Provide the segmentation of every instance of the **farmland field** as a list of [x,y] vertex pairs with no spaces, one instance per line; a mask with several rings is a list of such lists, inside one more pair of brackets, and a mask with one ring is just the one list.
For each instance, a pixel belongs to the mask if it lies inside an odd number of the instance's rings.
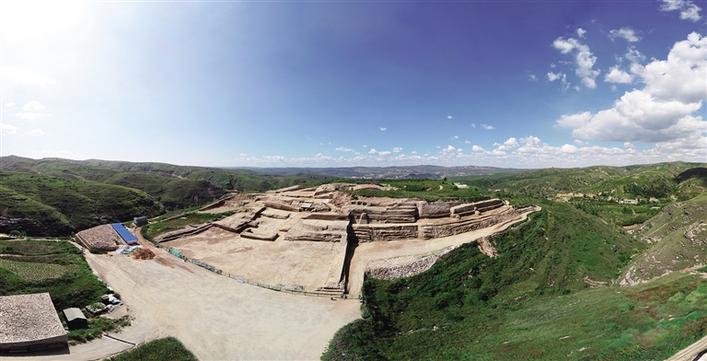
[[72,266],[59,264],[30,262],[18,261],[5,258],[0,258],[0,268],[8,271],[20,277],[22,280],[31,282],[34,281],[40,281],[48,279],[55,279],[61,277],[72,270]]
[[45,241],[26,239],[17,240],[0,240],[0,284],[0,296],[4,295],[49,292],[56,309],[61,309],[69,307],[82,307],[100,300],[100,296],[106,292],[106,286],[95,277],[82,255],[80,250],[67,241]]

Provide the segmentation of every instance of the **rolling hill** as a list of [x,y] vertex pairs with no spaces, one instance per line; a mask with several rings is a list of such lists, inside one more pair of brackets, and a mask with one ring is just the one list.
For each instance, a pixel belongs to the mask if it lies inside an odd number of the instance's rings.
[[37,236],[50,236],[67,235],[72,232],[103,223],[125,221],[139,215],[155,216],[169,210],[193,207],[209,202],[222,196],[229,191],[261,191],[298,184],[319,184],[331,178],[311,174],[282,176],[261,175],[251,171],[200,167],[179,166],[161,163],[139,163],[93,160],[80,161],[52,158],[37,160],[13,156],[0,158],[0,233],[19,232]]
[[363,318],[344,327],[334,337],[323,356],[323,360],[588,360],[662,360],[702,337],[707,326],[707,281],[704,277],[677,272],[641,285],[620,288],[614,281],[634,254],[641,254],[647,245],[612,225],[567,203],[538,200],[544,211],[492,240],[499,254],[497,258],[489,258],[472,245],[466,245],[445,256],[429,270],[415,276],[390,281],[367,279],[364,284]]

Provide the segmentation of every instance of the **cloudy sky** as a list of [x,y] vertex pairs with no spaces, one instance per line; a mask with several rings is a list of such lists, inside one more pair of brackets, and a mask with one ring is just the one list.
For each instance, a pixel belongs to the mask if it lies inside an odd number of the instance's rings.
[[154,1],[58,2],[4,1],[0,3],[0,154],[37,157],[93,158],[224,166],[327,166],[417,164],[561,167],[606,164],[614,165],[679,160],[707,161],[707,31],[704,2],[687,0],[615,2],[504,1],[500,2],[302,2]]

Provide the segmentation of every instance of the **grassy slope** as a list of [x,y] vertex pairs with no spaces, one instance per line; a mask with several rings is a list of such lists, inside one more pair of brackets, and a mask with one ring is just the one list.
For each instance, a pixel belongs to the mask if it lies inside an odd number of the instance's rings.
[[385,190],[365,189],[352,192],[356,196],[406,198],[417,198],[432,201],[444,199],[458,199],[472,201],[487,198],[487,192],[481,192],[475,187],[464,189],[457,188],[452,182],[445,179],[441,180],[411,179],[412,180],[381,180],[377,182],[394,188],[390,190]]
[[152,240],[157,236],[164,233],[180,229],[190,225],[200,224],[218,220],[233,214],[232,212],[216,213],[207,213],[189,212],[177,217],[175,217],[165,220],[156,221],[142,227],[141,230],[141,234],[145,239]]
[[583,280],[586,275],[594,281],[609,282],[617,276],[630,255],[640,250],[642,244],[602,221],[567,204],[543,202],[544,211],[525,224],[512,229],[494,240],[501,256],[491,260],[472,246],[463,247],[449,254],[428,271],[414,277],[392,281],[367,280],[364,286],[365,318],[339,330],[323,359],[441,359],[496,360],[660,360],[700,337],[707,331],[707,280],[678,274],[635,288],[600,287],[591,290]]
[[615,197],[652,197],[661,198],[673,195],[679,196],[683,199],[688,199],[693,197],[707,186],[704,182],[696,179],[683,184],[676,181],[676,177],[687,170],[694,168],[707,166],[706,164],[674,162],[648,165],[621,167],[612,167],[602,166],[582,168],[562,169],[545,169],[512,174],[502,174],[478,177],[463,177],[458,180],[485,190],[494,190],[499,189],[503,194],[522,195],[546,198],[551,198],[560,192],[590,192],[595,193],[606,192]]
[[[0,265],[0,295],[22,294],[29,293],[49,292],[56,308],[60,310],[69,307],[83,307],[94,302],[100,301],[100,296],[108,290],[94,275],[78,249],[66,241],[5,240],[0,240],[0,254],[22,255],[20,258],[6,256],[2,256],[3,259],[22,262],[14,265],[26,266],[26,272],[21,272],[19,275]],[[58,277],[42,277],[45,272],[36,272],[35,268],[40,269],[45,265],[64,266],[67,272]],[[23,278],[24,273],[34,273],[34,279]]]
[[[679,270],[699,264],[707,264],[707,192],[687,201],[676,203],[665,207],[658,215],[647,222],[637,231],[636,236],[650,244],[649,249],[632,260],[627,270],[633,280],[647,280],[675,270]],[[685,234],[692,227],[693,239],[688,239]],[[705,224],[698,229],[699,224]]]
[[27,219],[19,224],[3,224],[0,231],[7,232],[17,228],[33,235],[64,235],[74,230],[78,230],[102,223],[127,220],[136,215],[155,215],[162,212],[163,207],[149,195],[136,189],[84,180],[73,180],[11,172],[0,172],[0,208],[3,217]]
[[173,361],[197,361],[196,357],[179,341],[175,338],[170,337],[151,341],[132,350],[111,358],[107,361],[131,361],[135,360],[148,361],[162,361],[166,360]]
[[226,189],[237,189],[241,191],[260,191],[297,184],[320,184],[332,178],[313,175],[270,176],[257,174],[252,171],[180,166],[158,163],[135,163],[91,160],[87,161],[77,161],[61,159],[31,159],[11,156],[0,158],[0,232],[22,231],[36,236],[66,235],[76,230],[111,221],[126,221],[137,215],[156,215],[168,210],[194,207],[211,201],[223,195]]

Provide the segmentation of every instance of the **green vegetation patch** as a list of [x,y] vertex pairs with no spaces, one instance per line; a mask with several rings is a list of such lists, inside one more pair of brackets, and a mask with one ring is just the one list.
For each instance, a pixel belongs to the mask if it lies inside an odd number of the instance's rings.
[[169,337],[148,342],[132,350],[108,359],[108,361],[132,361],[136,360],[147,361],[162,361],[166,360],[173,361],[197,361],[197,359],[178,339]]
[[123,328],[130,325],[130,316],[124,316],[117,319],[112,319],[104,317],[97,317],[88,319],[88,328],[69,331],[68,335],[69,339],[73,343],[84,343],[100,337],[107,332],[116,332]]
[[[49,292],[57,311],[70,307],[83,307],[94,302],[100,301],[100,296],[107,292],[105,285],[97,279],[83,257],[81,251],[66,241],[12,240],[0,240],[0,254],[11,254],[11,257],[5,256],[0,259],[0,295],[6,295]],[[50,273],[59,269],[61,273],[55,276]]]
[[500,255],[492,259],[482,254],[472,245],[463,246],[444,257],[429,270],[413,277],[390,281],[366,279],[363,291],[363,318],[338,331],[323,356],[324,360],[637,360],[657,360],[665,358],[703,336],[707,328],[707,281],[699,277],[676,273],[644,285],[628,288],[605,286],[590,288],[588,284],[596,281],[610,283],[627,263],[631,255],[642,250],[642,244],[625,235],[618,228],[567,204],[542,202],[543,211],[532,216],[528,222],[514,227],[493,239]]
[[180,229],[189,225],[200,224],[211,222],[224,218],[233,214],[233,212],[211,213],[190,212],[182,215],[159,221],[146,225],[141,228],[141,234],[145,239],[152,240],[157,236],[164,233]]
[[387,180],[379,181],[380,184],[392,188],[388,190],[368,189],[357,190],[353,192],[353,196],[374,197],[413,198],[420,198],[428,201],[457,199],[459,200],[474,201],[487,198],[486,193],[481,193],[477,187],[461,188],[457,187],[454,183],[446,179],[437,180],[419,179],[412,179],[408,180]]
[[59,278],[74,269],[74,267],[58,264],[48,263],[26,262],[4,258],[0,258],[0,268],[13,273],[18,276],[24,281],[39,281]]
[[598,216],[606,221],[619,226],[629,226],[643,223],[658,214],[660,210],[666,203],[664,202],[652,203],[635,205],[619,204],[615,202],[587,199],[574,199],[571,203],[580,209],[590,214]]

